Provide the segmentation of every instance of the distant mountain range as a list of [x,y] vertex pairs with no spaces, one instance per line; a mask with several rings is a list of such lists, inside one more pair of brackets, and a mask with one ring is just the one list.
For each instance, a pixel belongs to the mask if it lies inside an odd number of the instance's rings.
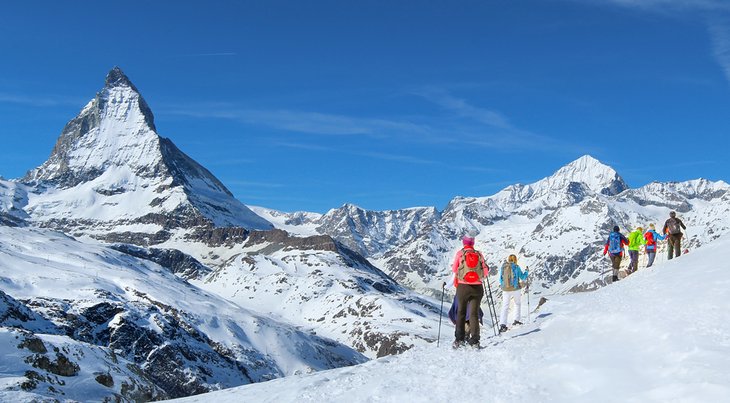
[[[730,233],[730,185],[701,179],[678,183],[654,183],[631,190],[615,170],[586,155],[533,184],[511,186],[489,197],[456,197],[441,211],[432,207],[373,212],[348,204],[325,213],[283,212],[241,204],[210,172],[156,133],[153,114],[133,83],[116,67],[107,76],[104,88],[65,126],[48,160],[19,180],[0,180],[0,252],[5,256],[0,263],[0,337],[15,338],[26,355],[7,360],[19,371],[17,381],[7,386],[43,396],[75,396],[79,400],[111,395],[130,400],[180,396],[303,372],[353,364],[435,341],[438,330],[441,292],[450,261],[467,229],[478,229],[477,244],[493,268],[510,253],[517,253],[523,266],[530,266],[535,294],[591,290],[601,286],[608,261],[599,254],[610,228],[617,224],[625,231],[653,222],[660,227],[672,209],[688,224],[689,250]],[[59,376],[86,376],[95,381],[85,395],[61,384]],[[49,353],[49,346],[73,348],[81,355],[100,357],[92,362]],[[58,375],[58,366],[32,365],[32,361],[74,363],[81,369]],[[107,375],[118,381],[109,387]]]
[[522,265],[531,268],[535,293],[557,293],[595,289],[605,283],[602,274],[610,264],[601,254],[605,240],[612,227],[617,224],[626,235],[638,226],[646,227],[653,222],[660,231],[671,210],[676,211],[688,226],[685,244],[690,250],[730,233],[730,186],[723,181],[713,182],[702,179],[684,182],[652,183],[637,189],[630,189],[616,171],[589,156],[584,156],[559,169],[555,174],[529,185],[512,185],[490,197],[457,197],[451,200],[442,212],[432,208],[420,208],[386,211],[369,211],[349,204],[320,215],[309,213],[286,213],[260,208],[252,209],[279,227],[298,234],[326,233],[364,256],[401,284],[425,294],[438,295],[455,250],[461,247],[460,239],[470,227],[479,230],[475,246],[484,252],[489,264],[495,267],[513,252],[520,257]]

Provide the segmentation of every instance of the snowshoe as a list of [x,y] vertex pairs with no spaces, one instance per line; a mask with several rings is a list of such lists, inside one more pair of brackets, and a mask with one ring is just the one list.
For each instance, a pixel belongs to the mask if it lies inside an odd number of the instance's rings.
[[502,333],[508,331],[508,327],[506,325],[502,324],[499,329],[499,333]]
[[514,326],[523,325],[523,323],[517,320],[515,320],[512,325]]

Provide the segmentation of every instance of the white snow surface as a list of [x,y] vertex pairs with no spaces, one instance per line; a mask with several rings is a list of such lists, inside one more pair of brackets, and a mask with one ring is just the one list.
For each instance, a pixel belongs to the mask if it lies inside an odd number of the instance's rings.
[[[65,313],[78,315],[82,309],[106,302],[123,307],[125,312],[116,317],[137,315],[144,327],[160,332],[158,324],[159,313],[150,306],[168,306],[180,313],[180,318],[191,328],[232,351],[236,360],[246,367],[251,378],[256,381],[303,372],[317,371],[356,362],[364,362],[366,358],[350,348],[277,321],[266,313],[260,314],[204,291],[180,279],[159,265],[102,246],[82,243],[62,234],[45,229],[15,228],[0,225],[0,290],[18,301],[43,300],[50,304],[63,305]],[[46,335],[47,321],[23,326],[33,326],[33,331],[45,341],[72,349],[85,370],[78,377],[67,382],[68,388],[56,385],[68,398],[83,401],[99,401],[106,395],[91,379],[92,388],[79,387],[99,368],[106,368],[106,363],[92,356],[106,357],[110,354],[108,348],[79,342],[62,335]],[[15,346],[5,347],[0,364],[0,401],[18,401],[26,396],[17,389],[29,365],[24,365]],[[210,388],[239,385],[247,382],[241,373],[221,371],[210,374]],[[0,340],[14,340],[15,328],[0,326]],[[200,345],[189,345],[191,349],[210,347],[201,341]],[[48,308],[36,307],[41,313]],[[32,401],[34,395],[30,394],[27,401]],[[108,326],[116,328],[113,320]],[[218,368],[211,365],[209,372]],[[1,310],[0,319],[5,320]]]
[[730,315],[727,310],[730,293],[730,239],[720,239],[693,252],[636,273],[625,279],[594,292],[553,296],[536,312],[537,301],[531,301],[531,321],[500,336],[491,336],[488,328],[482,328],[482,350],[450,348],[453,326],[443,324],[440,346],[417,347],[400,355],[378,359],[356,366],[291,377],[175,400],[179,402],[332,402],[441,402],[452,401],[475,402],[526,402],[545,401],[568,402],[721,402],[730,398]]

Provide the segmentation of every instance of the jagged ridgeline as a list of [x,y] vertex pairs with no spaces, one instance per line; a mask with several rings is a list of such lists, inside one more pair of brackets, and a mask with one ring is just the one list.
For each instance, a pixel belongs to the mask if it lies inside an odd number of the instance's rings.
[[[490,265],[496,268],[510,253],[518,254],[521,264],[531,269],[534,293],[559,293],[592,290],[604,285],[605,271],[610,265],[601,254],[604,243],[612,227],[617,224],[625,234],[640,225],[645,228],[653,222],[659,230],[673,209],[690,225],[684,243],[688,249],[697,248],[730,232],[730,187],[726,182],[700,179],[683,182],[654,183],[632,190],[615,170],[590,156],[583,156],[561,168],[552,175],[534,183],[511,185],[494,195],[483,197],[454,197],[442,212],[432,207],[384,211],[370,211],[348,204],[323,214],[303,213],[286,213],[259,208],[253,210],[279,227],[301,233],[326,233],[362,255],[401,284],[422,293],[438,296],[449,264],[466,228],[479,229],[475,247],[483,251]],[[660,249],[659,259],[665,258]]]

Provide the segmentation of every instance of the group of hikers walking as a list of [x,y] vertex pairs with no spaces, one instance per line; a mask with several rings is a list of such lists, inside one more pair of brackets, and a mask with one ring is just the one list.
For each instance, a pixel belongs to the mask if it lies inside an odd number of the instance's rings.
[[[455,340],[452,347],[457,348],[466,345],[478,347],[480,342],[480,326],[483,316],[481,302],[486,294],[493,324],[498,321],[499,333],[509,330],[508,324],[509,308],[512,301],[515,306],[513,326],[522,325],[521,312],[522,290],[529,291],[528,270],[523,270],[517,263],[517,256],[513,254],[509,255],[500,268],[498,277],[502,294],[501,312],[498,318],[488,280],[489,268],[481,252],[474,248],[476,233],[472,230],[462,238],[463,247],[456,253],[451,267],[453,282],[456,292],[449,316],[455,326]],[[682,230],[687,228],[673,210],[659,234],[652,222],[646,231],[640,225],[626,237],[622,235],[618,226],[614,227],[605,244],[603,255],[609,254],[612,264],[612,281],[618,281],[619,267],[623,257],[624,247],[628,247],[630,263],[626,273],[630,274],[638,270],[639,251],[643,245],[648,257],[647,267],[651,267],[655,260],[658,241],[668,240],[668,260],[681,255]]]
[[[488,293],[490,312],[493,322],[497,320],[497,315],[491,295],[491,287],[487,281],[489,268],[481,252],[474,249],[475,233],[470,233],[462,238],[463,248],[457,252],[452,264],[453,284],[456,288],[456,294],[449,315],[455,325],[455,340],[452,347],[457,348],[467,344],[471,346],[479,346],[480,340],[480,326],[483,317],[483,313],[480,307],[482,299],[485,295],[485,281],[489,288]],[[527,286],[528,271],[521,268],[517,263],[517,255],[511,254],[500,268],[499,278],[503,301],[499,319],[499,333],[509,330],[507,326],[510,302],[514,301],[516,309],[512,326],[521,325],[521,312],[522,288]]]
[[681,240],[683,236],[682,229],[686,230],[686,226],[677,216],[673,210],[665,223],[661,235],[657,232],[653,223],[649,224],[647,232],[640,225],[626,237],[620,233],[620,228],[615,225],[604,246],[603,255],[609,254],[612,264],[612,281],[618,281],[620,264],[623,258],[624,247],[628,247],[630,262],[626,272],[628,276],[638,270],[639,253],[643,245],[648,259],[647,268],[652,266],[656,257],[657,247],[657,242],[667,239],[668,260],[681,255]]

